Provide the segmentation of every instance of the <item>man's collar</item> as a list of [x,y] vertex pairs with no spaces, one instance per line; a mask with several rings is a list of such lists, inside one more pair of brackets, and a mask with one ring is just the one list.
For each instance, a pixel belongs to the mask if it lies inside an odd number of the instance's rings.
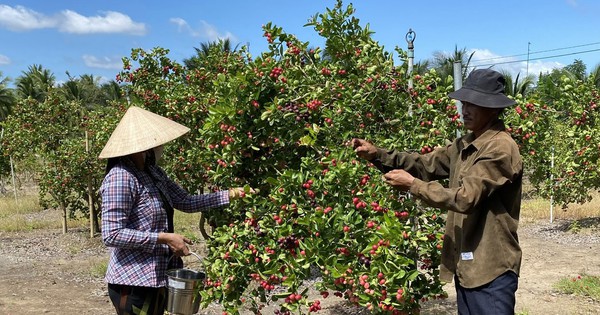
[[476,138],[472,131],[463,138],[463,143],[465,148],[471,145],[475,147],[476,149],[480,147],[484,143],[486,143],[500,132],[505,131],[505,126],[502,120],[499,119],[491,125],[483,134]]

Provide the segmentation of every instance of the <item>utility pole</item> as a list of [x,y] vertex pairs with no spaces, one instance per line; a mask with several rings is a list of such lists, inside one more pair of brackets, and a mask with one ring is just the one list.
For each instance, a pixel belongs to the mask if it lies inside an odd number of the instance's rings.
[[528,42],[528,49],[527,56],[526,71],[526,76],[528,76],[529,63],[530,49],[530,44],[532,43]]
[[414,54],[414,41],[416,38],[416,33],[411,29],[410,28],[405,37],[405,38],[408,44],[408,55],[407,53],[408,61],[408,69],[407,73],[408,79],[408,85],[409,89],[413,89],[413,83],[412,74],[413,70]]
[[[407,72],[408,82],[408,89],[412,94],[413,84],[413,75],[414,49],[414,41],[416,38],[416,33],[410,28],[405,37],[408,44],[408,51],[407,55],[408,59],[408,68]],[[409,104],[408,111],[408,115],[412,117],[412,104]]]
[[[454,87],[455,92],[461,88],[462,88],[462,64],[461,60],[455,60],[453,64]],[[462,112],[462,102],[456,98],[455,102],[459,116],[460,121],[463,121]],[[456,133],[456,137],[460,137],[461,133],[460,129],[457,128]]]

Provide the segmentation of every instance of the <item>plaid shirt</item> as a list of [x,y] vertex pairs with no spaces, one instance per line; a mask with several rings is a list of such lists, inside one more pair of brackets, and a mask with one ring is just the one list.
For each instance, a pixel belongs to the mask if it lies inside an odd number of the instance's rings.
[[110,258],[105,279],[108,283],[137,286],[156,287],[166,286],[166,271],[168,267],[170,255],[168,245],[164,244],[157,244],[159,232],[167,232],[168,227],[167,214],[164,208],[160,192],[164,194],[173,208],[186,212],[197,212],[229,204],[228,191],[222,191],[208,194],[192,195],[167,177],[163,170],[156,166],[150,167],[154,177],[159,179],[155,182],[148,172],[138,170],[130,160],[122,158],[119,163],[111,169],[104,179],[100,189],[102,200],[102,237],[105,245],[111,248]]

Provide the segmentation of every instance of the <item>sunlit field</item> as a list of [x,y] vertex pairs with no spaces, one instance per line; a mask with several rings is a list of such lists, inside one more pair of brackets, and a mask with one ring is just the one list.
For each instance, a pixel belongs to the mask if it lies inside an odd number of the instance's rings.
[[[57,209],[43,209],[39,206],[37,195],[19,196],[16,200],[14,196],[7,195],[0,197],[0,231],[8,232],[27,231],[37,229],[61,229],[61,212]],[[554,221],[574,221],[589,218],[600,218],[600,193],[594,193],[592,201],[582,204],[570,204],[565,210],[558,204],[553,204],[552,217]],[[521,213],[521,223],[526,224],[545,220],[550,221],[551,204],[549,200],[537,198],[523,199]],[[198,226],[200,213],[189,214],[175,211],[175,225],[179,232],[196,241],[201,239]],[[74,218],[69,218],[68,223],[69,228],[89,228],[87,215],[80,215]]]

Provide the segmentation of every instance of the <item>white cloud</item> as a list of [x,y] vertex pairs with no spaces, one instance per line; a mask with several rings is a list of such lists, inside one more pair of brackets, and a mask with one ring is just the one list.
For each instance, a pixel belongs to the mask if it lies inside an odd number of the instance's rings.
[[565,65],[554,61],[532,60],[527,61],[527,56],[518,55],[505,57],[496,54],[486,49],[473,49],[467,53],[474,53],[470,63],[471,66],[476,66],[476,68],[491,68],[498,71],[506,71],[514,77],[519,73],[521,78],[527,74],[537,77],[541,73],[547,73],[555,69],[564,67]]
[[110,11],[105,12],[101,15],[87,17],[70,10],[64,10],[54,16],[48,16],[22,6],[11,7],[6,5],[0,5],[0,25],[14,31],[25,31],[38,29],[53,28],[57,29],[61,32],[79,34],[106,33],[122,33],[136,35],[144,35],[147,31],[144,23],[139,23],[135,22],[128,16],[118,12]]
[[107,69],[120,69],[123,67],[122,58],[115,58],[105,57],[99,58],[95,56],[89,55],[83,55],[82,58],[86,66],[94,68]]
[[0,53],[0,65],[7,65],[11,63],[11,62],[10,58],[4,55],[1,55]]
[[60,13],[63,18],[61,23],[58,25],[58,29],[63,32],[80,34],[101,33],[125,33],[135,35],[144,35],[146,32],[146,26],[142,23],[136,23],[128,16],[118,12],[111,11],[105,12],[105,16],[97,16],[87,17],[70,10],[66,10]]
[[200,20],[201,26],[196,29],[192,28],[187,21],[181,18],[171,18],[170,22],[178,26],[178,32],[187,32],[190,36],[203,38],[209,41],[217,41],[220,39],[224,39],[229,38],[233,42],[237,42],[237,38],[230,32],[220,33],[216,27],[210,24],[203,20]]
[[6,5],[0,5],[0,24],[13,31],[23,31],[35,29],[50,28],[56,26],[56,19],[51,18],[22,6],[15,6],[14,8]]

